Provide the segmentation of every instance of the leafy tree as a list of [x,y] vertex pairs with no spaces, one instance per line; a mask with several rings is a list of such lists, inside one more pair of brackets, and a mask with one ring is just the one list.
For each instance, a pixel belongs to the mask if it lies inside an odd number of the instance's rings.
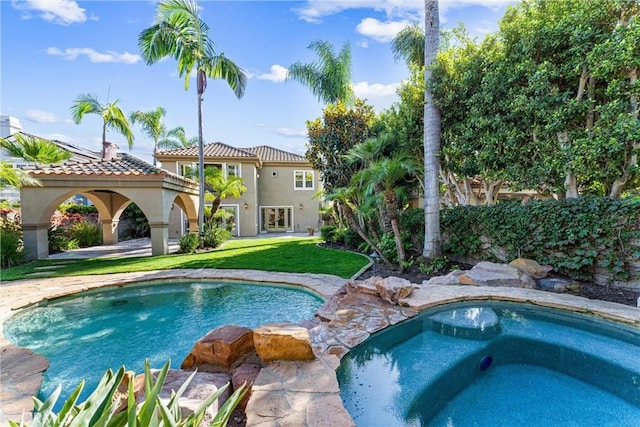
[[166,113],[165,108],[159,107],[154,110],[146,112],[144,112],[137,110],[131,113],[129,117],[132,124],[139,123],[144,132],[154,141],[153,158],[154,167],[157,163],[156,156],[159,146],[163,146],[167,144],[172,144],[174,140],[180,133],[184,136],[184,128],[177,128],[167,131],[166,127],[163,122],[163,119]]
[[243,179],[235,176],[225,176],[222,170],[216,167],[209,167],[205,169],[205,185],[208,195],[205,200],[211,200],[211,212],[208,221],[209,224],[213,223],[214,218],[218,210],[223,199],[228,198],[239,198],[246,190]]
[[[204,183],[204,162],[202,106],[202,98],[207,86],[207,78],[224,79],[238,98],[243,97],[248,79],[241,68],[222,54],[217,54],[213,42],[208,36],[209,26],[200,18],[198,2],[194,0],[159,0],[154,24],[140,33],[138,42],[141,54],[149,66],[166,57],[172,57],[177,60],[179,77],[185,77],[185,89],[188,89],[190,76],[195,67],[197,79],[199,165],[199,181]],[[204,186],[200,185],[199,194],[199,232],[204,233]]]
[[[424,176],[425,188],[424,192],[425,230],[425,238],[423,256],[429,258],[441,257],[439,212],[440,208],[439,185],[438,179],[440,168],[439,157],[441,133],[440,112],[434,102],[432,93],[427,86],[425,92],[424,123]],[[439,45],[439,5],[438,0],[425,0],[425,82],[429,82],[432,73],[431,67],[435,60]]]
[[314,41],[307,47],[312,50],[318,55],[318,62],[304,64],[299,61],[291,65],[288,70],[287,79],[297,81],[308,87],[318,100],[327,104],[335,104],[339,102],[349,105],[353,104],[354,96],[351,81],[351,54],[350,45],[346,43],[337,55],[331,43],[324,41]]
[[73,120],[76,124],[80,123],[86,114],[95,114],[100,116],[103,122],[102,135],[102,141],[103,145],[102,152],[102,156],[105,157],[106,132],[108,128],[115,130],[127,138],[128,145],[131,150],[133,143],[133,136],[130,124],[126,116],[117,104],[118,100],[105,104],[101,104],[96,95],[87,93],[85,94],[79,94],[76,98],[71,108]]

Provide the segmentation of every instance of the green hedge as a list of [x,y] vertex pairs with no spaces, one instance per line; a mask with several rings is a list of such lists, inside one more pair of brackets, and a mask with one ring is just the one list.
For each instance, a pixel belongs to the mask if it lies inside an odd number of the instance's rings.
[[583,197],[578,199],[559,202],[554,200],[534,201],[523,204],[516,202],[502,202],[492,206],[463,206],[441,210],[441,229],[443,237],[443,251],[447,255],[469,257],[504,262],[519,257],[535,259],[540,263],[552,265],[556,272],[579,279],[591,279],[597,266],[604,267],[613,273],[615,278],[623,280],[629,279],[628,261],[640,259],[640,248],[632,244],[633,239],[640,239],[640,199],[613,200],[608,198]]

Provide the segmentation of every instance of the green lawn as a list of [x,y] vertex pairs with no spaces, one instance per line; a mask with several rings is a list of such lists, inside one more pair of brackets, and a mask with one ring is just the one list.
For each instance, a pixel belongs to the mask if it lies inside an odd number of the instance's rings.
[[[348,252],[323,248],[316,245],[322,240],[318,238],[263,238],[254,239],[229,240],[221,247],[206,253],[194,254],[178,254],[150,257],[95,259],[64,261],[58,260],[36,261],[21,266],[0,270],[0,281],[7,281],[27,278],[30,273],[39,272],[38,277],[50,277],[116,273],[185,268],[253,269],[267,271],[332,274],[348,279],[368,262],[364,256]],[[50,265],[61,265],[54,270],[48,271],[36,268]]]

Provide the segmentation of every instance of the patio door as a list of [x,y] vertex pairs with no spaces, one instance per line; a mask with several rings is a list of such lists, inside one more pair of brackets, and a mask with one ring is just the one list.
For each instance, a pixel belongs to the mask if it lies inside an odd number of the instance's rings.
[[262,231],[273,232],[282,232],[291,230],[291,207],[270,207],[268,208],[262,208]]

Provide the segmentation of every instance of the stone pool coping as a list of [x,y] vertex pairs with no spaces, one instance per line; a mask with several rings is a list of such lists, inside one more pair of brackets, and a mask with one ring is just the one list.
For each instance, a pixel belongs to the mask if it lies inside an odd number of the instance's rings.
[[[0,287],[0,350],[3,356],[1,375],[2,389],[0,396],[0,425],[6,425],[8,419],[19,420],[23,410],[29,411],[32,405],[33,386],[38,387],[42,376],[30,361],[35,357],[32,352],[13,346],[6,341],[2,333],[2,324],[18,310],[44,301],[92,289],[169,279],[182,280],[230,280],[277,283],[303,287],[327,299],[341,288],[348,280],[336,276],[319,274],[265,272],[253,270],[178,269],[168,270],[100,275],[26,279],[3,283]],[[337,356],[327,354],[320,357],[319,361],[306,364],[298,362],[275,362],[266,373],[279,373],[272,376],[274,383],[259,385],[260,393],[273,391],[273,399],[260,399],[272,406],[267,411],[274,414],[273,405],[283,404],[287,406],[276,412],[286,413],[289,420],[297,420],[295,426],[323,426],[328,420],[317,414],[346,414],[343,425],[353,425],[341,403],[335,372]],[[537,290],[507,287],[488,287],[441,285],[421,285],[409,297],[400,301],[401,305],[420,311],[440,305],[463,301],[490,300],[521,302],[586,314],[631,325],[640,328],[640,308],[563,294],[558,294]],[[282,424],[277,418],[267,417],[251,425],[274,426]],[[250,403],[247,407],[248,420],[266,410]],[[325,384],[317,393],[312,392],[306,384],[299,388],[299,382]],[[282,400],[282,390],[286,391],[289,400]],[[12,365],[9,357],[22,363]],[[291,401],[299,403],[291,406]]]

